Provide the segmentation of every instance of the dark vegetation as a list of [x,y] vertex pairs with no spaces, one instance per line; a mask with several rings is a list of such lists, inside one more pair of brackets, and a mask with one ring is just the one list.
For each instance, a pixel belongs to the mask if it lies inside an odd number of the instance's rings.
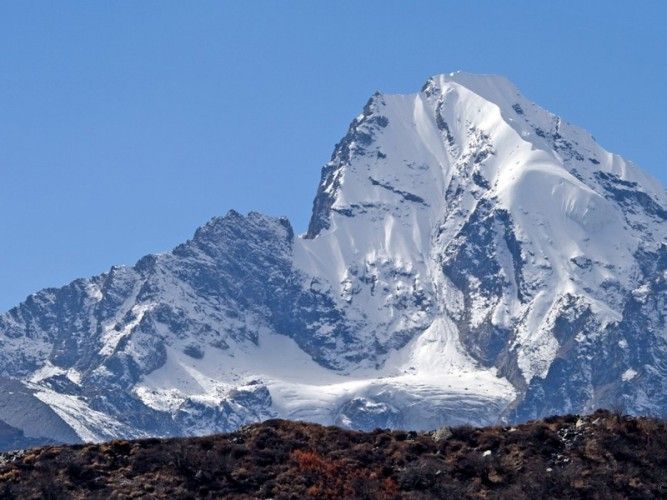
[[513,427],[455,428],[429,433],[380,430],[364,433],[310,424],[276,420],[249,426],[233,434],[181,439],[150,439],[70,446],[49,446],[25,451],[0,454],[0,498],[115,498],[148,497],[182,498],[238,496],[248,498],[346,498],[459,498],[463,497],[540,498],[667,498],[667,435],[664,422],[647,418],[633,418],[601,411],[585,417],[572,416],[554,417]]

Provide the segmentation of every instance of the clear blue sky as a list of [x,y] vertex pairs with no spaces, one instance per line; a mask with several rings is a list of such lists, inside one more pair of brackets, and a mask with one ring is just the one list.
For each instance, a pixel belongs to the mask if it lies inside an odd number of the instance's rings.
[[113,264],[132,264],[145,253],[165,250],[190,237],[197,226],[231,208],[288,216],[299,233],[305,229],[322,164],[372,92],[415,92],[429,75],[457,70],[505,74],[531,99],[592,132],[606,148],[634,160],[664,183],[667,179],[665,125],[667,111],[667,2],[573,1],[556,2],[514,1],[403,1],[177,2],[159,1],[35,2],[6,0],[0,4],[0,311],[11,307],[33,291],[104,271]]

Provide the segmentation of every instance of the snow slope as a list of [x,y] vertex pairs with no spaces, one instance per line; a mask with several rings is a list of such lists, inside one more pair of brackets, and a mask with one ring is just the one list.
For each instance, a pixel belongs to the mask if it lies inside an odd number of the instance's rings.
[[[390,427],[430,428],[449,423],[487,424],[611,406],[630,412],[667,415],[665,296],[667,273],[667,196],[663,187],[628,161],[601,148],[591,135],[528,101],[503,77],[458,73],[432,77],[416,95],[373,95],[324,166],[307,234],[295,236],[288,221],[252,213],[244,217],[234,211],[199,228],[191,240],[164,254],[147,256],[131,268],[117,267],[102,275],[37,293],[0,318],[0,375],[19,382],[85,441],[120,436],[199,434],[233,429],[245,423],[277,416],[357,428]],[[45,438],[57,435],[46,428]]]

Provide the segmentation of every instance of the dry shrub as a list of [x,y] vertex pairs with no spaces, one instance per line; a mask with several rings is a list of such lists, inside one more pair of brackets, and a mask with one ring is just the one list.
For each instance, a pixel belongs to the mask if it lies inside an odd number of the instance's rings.
[[161,498],[223,497],[268,498],[397,498],[439,498],[500,497],[504,498],[649,497],[667,498],[667,436],[665,423],[655,419],[626,417],[598,411],[589,417],[554,417],[509,428],[494,427],[478,429],[467,427],[453,428],[451,437],[435,442],[430,433],[380,430],[365,433],[301,423],[275,420],[250,426],[232,434],[186,439],[157,439],[76,446],[54,446],[27,452],[10,461],[0,461],[0,498],[39,498],[49,496],[87,498],[125,498],[146,496]]

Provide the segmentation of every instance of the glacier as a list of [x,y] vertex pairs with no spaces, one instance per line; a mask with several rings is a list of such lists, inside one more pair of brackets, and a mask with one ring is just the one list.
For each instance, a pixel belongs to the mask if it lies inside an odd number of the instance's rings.
[[458,73],[430,77],[418,93],[403,95],[375,93],[352,123],[323,169],[307,233],[296,236],[287,219],[232,211],[198,228],[192,239],[167,252],[143,257],[133,267],[118,266],[101,275],[35,293],[0,318],[0,420],[28,437],[61,442],[96,441],[119,437],[190,435],[232,430],[251,422],[278,417],[363,429],[394,427],[429,429],[444,425],[513,422],[564,412],[587,412],[603,406],[637,414],[667,416],[667,305],[667,194],[662,185],[628,161],[603,149],[590,134],[529,101],[504,77]]

